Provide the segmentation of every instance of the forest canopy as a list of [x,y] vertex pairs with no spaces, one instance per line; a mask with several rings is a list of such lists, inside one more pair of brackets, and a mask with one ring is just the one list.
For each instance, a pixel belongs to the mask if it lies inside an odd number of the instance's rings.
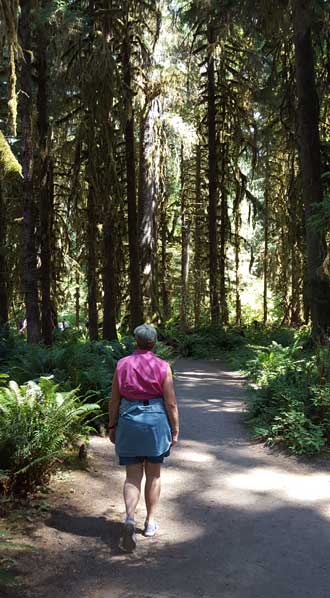
[[240,327],[253,321],[298,326],[311,323],[314,340],[326,343],[330,332],[329,238],[330,226],[330,144],[329,99],[330,55],[329,2],[325,0],[281,0],[271,3],[260,0],[123,1],[115,0],[0,0],[1,61],[0,130],[0,324],[4,333],[26,318],[28,342],[52,345],[54,328],[65,318],[76,327],[87,326],[90,339],[116,340],[119,331],[128,332],[145,320],[158,324],[175,323],[184,331],[211,325],[216,328],[233,324]]

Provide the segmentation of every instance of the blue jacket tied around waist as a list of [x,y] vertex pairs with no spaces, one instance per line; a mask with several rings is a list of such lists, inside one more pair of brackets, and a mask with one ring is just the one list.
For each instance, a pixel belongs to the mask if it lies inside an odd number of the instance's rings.
[[161,455],[168,451],[170,447],[172,439],[171,429],[162,396],[150,400],[148,405],[144,405],[142,401],[134,401],[121,398],[119,418],[116,431],[116,441],[115,448],[118,455],[127,457],[144,456],[156,457]]

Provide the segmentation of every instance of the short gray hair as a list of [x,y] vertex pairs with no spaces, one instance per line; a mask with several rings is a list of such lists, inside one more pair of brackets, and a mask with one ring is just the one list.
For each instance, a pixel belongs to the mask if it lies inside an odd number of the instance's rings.
[[136,340],[141,348],[147,348],[152,346],[156,343],[157,339],[157,333],[156,329],[152,326],[148,324],[142,324],[135,328],[134,333]]

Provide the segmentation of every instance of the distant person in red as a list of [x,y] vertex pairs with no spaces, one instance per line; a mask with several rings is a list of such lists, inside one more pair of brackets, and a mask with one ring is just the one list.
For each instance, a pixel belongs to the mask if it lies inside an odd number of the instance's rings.
[[169,456],[171,448],[177,443],[179,434],[179,418],[170,365],[152,352],[157,339],[157,332],[152,326],[145,324],[136,328],[134,332],[137,344],[137,348],[132,355],[119,359],[113,380],[111,398],[109,404],[109,431],[110,441],[115,444],[116,452],[119,457],[119,463],[126,466],[126,478],[124,486],[124,496],[126,511],[126,517],[121,544],[123,550],[131,552],[136,548],[135,513],[140,495],[142,478],[145,472],[146,479],[145,486],[146,519],[144,526],[144,535],[148,537],[154,536],[158,527],[154,518],[160,495],[160,469],[165,457]]

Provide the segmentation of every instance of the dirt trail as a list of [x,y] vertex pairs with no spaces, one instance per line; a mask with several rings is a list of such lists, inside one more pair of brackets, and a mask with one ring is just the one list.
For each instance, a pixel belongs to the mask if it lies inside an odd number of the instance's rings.
[[[42,548],[39,554],[24,557],[23,566],[28,590],[9,592],[8,596],[43,598],[201,598],[330,598],[330,475],[328,466],[303,464],[251,442],[241,422],[244,394],[239,376],[215,362],[185,360],[176,363],[176,386],[182,425],[181,441],[164,468],[162,501],[159,514],[160,532],[154,540],[138,535],[138,547],[134,555],[122,555],[117,547],[123,514],[121,494],[123,470],[115,464],[114,452],[107,439],[96,439],[91,442],[92,466],[90,472],[75,472],[71,480],[56,483],[58,491],[62,491],[49,518],[34,531],[33,541]],[[142,528],[145,514],[142,501],[136,518]]]

